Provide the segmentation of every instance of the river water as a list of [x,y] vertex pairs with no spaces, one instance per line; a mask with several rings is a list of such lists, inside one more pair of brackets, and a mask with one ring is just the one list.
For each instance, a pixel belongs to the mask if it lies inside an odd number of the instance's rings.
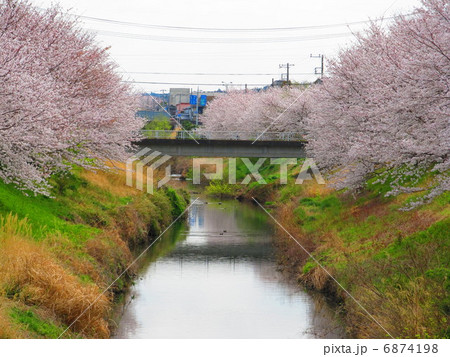
[[128,295],[120,313],[119,323],[113,337],[120,338],[338,338],[343,336],[332,310],[320,296],[312,295],[290,280],[277,270],[272,237],[273,231],[267,214],[254,205],[233,201],[218,202],[209,200],[199,201],[190,208],[188,220],[174,226],[156,243],[142,259],[139,277]]

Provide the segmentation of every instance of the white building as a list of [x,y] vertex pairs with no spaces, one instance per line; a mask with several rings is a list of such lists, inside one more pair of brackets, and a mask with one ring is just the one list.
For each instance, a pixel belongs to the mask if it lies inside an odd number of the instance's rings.
[[181,103],[190,103],[190,99],[191,91],[189,88],[170,88],[169,106],[170,105],[171,105],[175,106]]

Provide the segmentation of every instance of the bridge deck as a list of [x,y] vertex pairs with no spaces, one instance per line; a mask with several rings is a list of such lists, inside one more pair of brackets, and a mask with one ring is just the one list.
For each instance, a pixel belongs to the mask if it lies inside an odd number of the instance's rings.
[[145,139],[136,144],[141,147],[147,147],[167,155],[176,156],[222,157],[239,157],[284,158],[302,158],[306,157],[305,148],[305,141],[259,141],[254,142],[250,140],[221,140],[199,139],[197,141],[182,139]]
[[149,139],[162,139],[199,140],[216,140],[239,141],[252,141],[256,140],[261,141],[303,141],[303,134],[296,132],[276,132],[268,131],[264,132],[258,131],[217,131],[197,130],[189,131],[176,129],[178,130],[142,130],[141,132],[143,136]]

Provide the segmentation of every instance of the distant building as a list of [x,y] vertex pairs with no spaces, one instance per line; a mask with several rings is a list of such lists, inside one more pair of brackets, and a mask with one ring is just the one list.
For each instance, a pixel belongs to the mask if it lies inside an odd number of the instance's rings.
[[169,103],[169,105],[173,105],[175,106],[181,103],[190,103],[190,101],[191,89],[187,88],[170,88]]
[[190,105],[189,102],[187,103],[178,103],[176,106],[176,111],[177,113],[181,113],[184,109],[189,108],[191,107],[191,103]]
[[319,78],[317,79],[312,83],[315,84],[323,84],[323,80]]
[[282,80],[272,80],[272,82],[271,86],[274,87],[282,87],[291,85],[291,83],[290,81]]
[[[180,120],[189,120],[196,123],[199,115],[203,114],[203,111],[206,105],[213,100],[218,97],[226,94],[227,93],[219,89],[218,91],[193,91],[188,88],[170,88],[168,95],[166,93],[167,101],[163,103],[167,105],[166,110],[171,116]],[[151,117],[150,113],[146,112],[141,112],[137,115],[142,116]]]
[[226,92],[222,91],[202,91],[198,93],[200,94],[198,95],[205,95],[212,98],[218,97],[226,94]]
[[169,105],[168,107],[168,111],[171,116],[175,116],[176,114],[176,106],[174,105]]

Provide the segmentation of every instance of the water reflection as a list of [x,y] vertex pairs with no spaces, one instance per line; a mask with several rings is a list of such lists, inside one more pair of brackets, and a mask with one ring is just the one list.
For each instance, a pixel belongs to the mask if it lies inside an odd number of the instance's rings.
[[271,238],[273,232],[264,213],[253,206],[234,201],[222,202],[200,202],[191,207],[187,223],[177,225],[151,249],[141,272],[141,276],[130,295],[131,302],[127,306],[114,337],[119,338],[299,338],[314,337],[317,331],[321,337],[339,337],[340,333],[334,328],[331,310],[324,304],[318,308],[310,295],[302,291],[297,285],[287,281],[276,269]]

